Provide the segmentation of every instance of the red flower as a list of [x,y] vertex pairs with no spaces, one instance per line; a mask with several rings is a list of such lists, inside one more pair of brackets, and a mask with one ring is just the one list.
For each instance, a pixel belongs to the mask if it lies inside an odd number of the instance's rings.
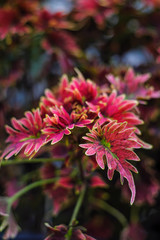
[[75,105],[76,104],[82,106],[84,106],[87,110],[87,102],[91,102],[95,100],[98,96],[98,89],[97,85],[90,80],[85,80],[85,79],[79,70],[76,70],[76,71],[78,75],[77,77],[73,77],[71,82],[69,84],[68,77],[65,75],[62,76],[60,86],[58,91],[57,92],[58,98],[63,104],[67,110],[67,111],[71,111]]
[[132,194],[131,201],[131,205],[134,201],[135,197],[135,186],[132,174],[130,170],[137,172],[136,168],[127,161],[125,160],[133,160],[138,161],[139,159],[137,155],[133,152],[133,148],[140,148],[141,146],[134,137],[135,128],[126,128],[126,122],[122,123],[118,123],[115,121],[111,121],[106,125],[102,127],[98,126],[97,128],[93,128],[87,135],[87,137],[82,137],[86,140],[90,142],[86,144],[80,144],[80,147],[87,149],[86,154],[87,156],[96,155],[96,160],[98,165],[103,169],[105,168],[104,160],[104,156],[106,157],[108,168],[108,178],[111,180],[116,169],[120,174],[121,180],[122,185],[123,183],[123,178],[126,178],[129,184]]
[[74,126],[80,127],[84,127],[92,122],[93,121],[89,119],[85,119],[81,116],[83,116],[83,111],[82,113],[78,119],[77,120],[77,115],[72,113],[71,116],[68,113],[61,105],[61,107],[59,110],[57,107],[53,108],[50,108],[50,110],[52,114],[52,116],[47,115],[44,121],[46,123],[46,127],[42,130],[43,133],[47,135],[47,141],[52,141],[51,144],[54,144],[62,140],[63,136],[71,134],[71,130],[75,127]]
[[10,136],[7,138],[6,142],[9,142],[10,144],[4,151],[1,157],[1,158],[6,157],[4,158],[9,159],[11,156],[16,155],[24,148],[25,148],[24,153],[26,156],[30,156],[30,158],[32,158],[46,142],[46,135],[41,134],[41,130],[44,126],[44,124],[41,117],[39,109],[36,110],[32,112],[34,113],[28,111],[28,112],[25,113],[25,117],[19,120],[18,120],[14,118],[12,120],[12,124],[14,128],[9,127],[11,126],[6,126],[6,130]]
[[[87,103],[91,111],[95,112],[99,112],[99,116],[101,120],[101,122],[105,122],[108,118],[116,120],[119,122],[123,122],[126,121],[127,123],[127,127],[132,127],[143,123],[143,121],[139,119],[139,117],[133,113],[133,109],[134,111],[136,107],[138,103],[138,102],[134,100],[125,100],[125,95],[121,95],[117,96],[117,92],[115,91],[113,91],[109,96],[105,94],[101,95],[95,102],[91,103]],[[139,132],[137,128],[137,133]]]
[[0,39],[4,39],[8,33],[14,34],[18,33],[19,34],[29,33],[30,29],[29,25],[25,24],[30,20],[31,20],[33,12],[35,12],[35,8],[37,7],[37,4],[30,1],[21,1],[15,1],[12,3],[7,4],[2,8],[0,8]]
[[68,90],[74,95],[77,100],[82,104],[86,101],[90,102],[96,99],[98,94],[98,88],[95,83],[94,83],[90,80],[89,79],[85,80],[85,79],[79,70],[76,70],[78,75],[78,77],[73,77],[69,88]]
[[111,74],[108,75],[107,78],[112,85],[112,87],[116,89],[119,94],[125,93],[127,97],[127,98],[138,99],[141,103],[145,103],[145,101],[141,101],[142,100],[147,100],[153,98],[159,98],[160,96],[160,91],[155,91],[153,87],[152,86],[148,87],[144,84],[149,80],[150,76],[150,74],[142,74],[136,75],[133,69],[131,67],[126,73],[123,79],[120,77],[115,77]]
[[39,30],[46,31],[52,29],[67,29],[71,27],[73,25],[66,20],[66,16],[61,12],[52,13],[45,9],[42,9],[38,12],[37,17],[36,26],[38,29]]

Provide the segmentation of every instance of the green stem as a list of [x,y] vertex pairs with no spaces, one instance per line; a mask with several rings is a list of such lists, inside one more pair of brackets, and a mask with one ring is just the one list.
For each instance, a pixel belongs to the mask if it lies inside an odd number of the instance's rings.
[[10,209],[13,203],[20,197],[24,194],[26,193],[32,189],[34,189],[35,188],[43,185],[52,183],[58,180],[58,178],[52,178],[50,179],[40,180],[30,184],[30,185],[27,186],[20,190],[11,197],[9,198],[8,203],[9,201],[8,208],[9,209]]
[[11,159],[7,161],[2,161],[0,164],[2,166],[17,164],[32,163],[41,163],[50,162],[57,161],[61,161],[65,160],[63,158],[59,159],[47,158],[35,158],[28,160],[30,159],[24,159],[18,158],[20,159],[11,160]]
[[126,218],[120,211],[116,209],[112,206],[102,200],[98,199],[92,198],[92,202],[94,202],[94,205],[102,209],[107,212],[111,215],[115,217],[121,224],[124,228],[126,226],[128,221],[127,220]]
[[75,221],[79,212],[81,206],[83,201],[86,190],[86,186],[83,186],[83,187],[79,195],[79,197],[73,212],[71,219],[69,223],[69,229],[66,235],[66,240],[70,240],[72,235],[73,225],[73,224]]

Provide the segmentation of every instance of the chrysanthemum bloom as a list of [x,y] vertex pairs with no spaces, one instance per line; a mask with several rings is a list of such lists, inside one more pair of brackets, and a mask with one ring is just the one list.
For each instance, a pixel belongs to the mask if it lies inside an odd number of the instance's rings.
[[107,77],[108,81],[111,83],[111,87],[115,89],[116,89],[119,94],[126,94],[126,97],[132,99],[136,99],[140,100],[140,103],[145,103],[144,99],[145,100],[148,100],[154,98],[159,98],[160,96],[160,91],[155,91],[153,87],[151,85],[150,87],[146,86],[146,82],[150,79],[150,74],[136,74],[132,68],[129,68],[127,72],[125,73],[124,78],[120,77],[115,77],[111,74],[108,74]]
[[141,148],[141,144],[138,143],[134,137],[135,128],[126,128],[127,122],[121,123],[117,123],[116,121],[112,121],[102,127],[98,124],[97,128],[93,128],[90,132],[86,134],[87,136],[82,138],[90,142],[85,144],[80,144],[80,147],[88,149],[85,152],[87,156],[96,155],[96,160],[98,165],[103,169],[105,168],[105,163],[104,156],[106,157],[108,169],[108,178],[111,180],[116,169],[120,174],[121,182],[123,185],[123,179],[126,178],[132,193],[131,200],[131,205],[134,201],[135,197],[135,186],[132,174],[130,170],[131,170],[137,173],[137,169],[126,160],[132,160],[139,161],[139,157],[133,152],[133,148]]
[[[115,91],[114,91],[109,95],[105,94],[101,95],[92,103],[87,103],[91,111],[95,112],[99,112],[99,116],[101,120],[101,122],[105,122],[108,118],[113,120],[117,120],[118,122],[122,122],[126,121],[127,123],[127,127],[132,127],[143,123],[143,121],[139,119],[139,118],[134,112],[138,102],[134,100],[129,100],[125,99],[125,94],[117,96],[117,92]],[[139,132],[137,128],[137,133]]]
[[61,79],[61,82],[58,90],[56,94],[57,95],[57,99],[62,102],[67,111],[71,111],[73,106],[76,104],[78,105],[87,107],[87,106],[86,102],[90,102],[95,101],[95,100],[98,96],[98,86],[90,80],[89,79],[85,80],[85,79],[81,73],[76,68],[77,76],[78,77],[73,77],[70,83],[69,82],[67,75],[63,75]]
[[6,157],[4,158],[9,159],[11,156],[16,155],[25,147],[24,154],[27,156],[33,157],[46,142],[46,135],[41,134],[41,129],[43,128],[45,124],[42,120],[42,118],[39,109],[36,110],[32,112],[34,113],[28,111],[28,112],[25,113],[25,117],[19,120],[18,120],[14,118],[12,120],[12,124],[14,128],[9,127],[11,126],[6,126],[6,130],[10,136],[7,138],[6,142],[10,143],[8,147],[6,148],[1,157],[1,158]]
[[85,116],[83,119],[83,114],[82,112],[82,117],[80,116],[77,120],[77,116],[78,115],[74,114],[69,115],[67,111],[61,106],[59,110],[57,107],[49,109],[52,113],[52,116],[47,115],[44,121],[46,125],[46,126],[42,131],[46,136],[47,134],[47,141],[52,141],[51,144],[54,144],[58,142],[62,139],[64,135],[68,135],[71,134],[71,130],[76,126],[79,127],[86,127],[86,125],[91,123],[94,120],[90,119],[85,119]]

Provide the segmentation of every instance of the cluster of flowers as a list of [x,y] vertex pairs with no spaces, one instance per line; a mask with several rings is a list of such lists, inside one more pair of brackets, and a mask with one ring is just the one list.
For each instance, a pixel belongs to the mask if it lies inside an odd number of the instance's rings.
[[[147,99],[159,97],[160,93],[152,87],[144,86],[144,83],[149,79],[149,74],[144,74],[136,75],[132,69],[128,69],[124,77],[115,77],[111,74],[107,75],[108,80],[111,86],[107,88],[100,86],[88,79],[86,80],[80,72],[76,69],[77,75],[69,80],[67,75],[63,75],[58,88],[53,88],[53,90],[46,89],[45,96],[41,97],[39,108],[26,112],[24,117],[20,119],[12,118],[12,127],[6,125],[6,130],[9,136],[6,140],[9,144],[1,155],[1,159],[8,159],[19,153],[32,159],[35,154],[39,156],[46,151],[46,145],[48,146],[51,157],[56,158],[63,158],[65,167],[62,168],[56,183],[46,185],[45,192],[53,201],[53,214],[57,214],[63,206],[63,203],[69,199],[73,188],[77,191],[81,190],[83,184],[77,184],[77,178],[76,174],[72,174],[75,170],[75,161],[78,160],[83,167],[82,182],[86,177],[88,186],[92,188],[105,188],[108,184],[97,174],[93,176],[93,172],[99,167],[107,170],[108,179],[112,180],[115,170],[119,172],[120,176],[121,184],[127,179],[129,187],[132,193],[130,203],[132,204],[135,199],[136,191],[132,172],[138,173],[137,169],[127,160],[139,161],[140,159],[134,151],[134,149],[145,148],[151,148],[151,145],[144,142],[138,136],[141,132],[137,126],[143,123],[138,114],[138,100],[133,100],[141,98],[141,104]],[[51,179],[57,176],[56,169],[51,163],[46,163],[41,170],[41,179]],[[50,239],[57,234],[65,234],[67,230],[65,226],[54,228],[49,227],[52,233]],[[153,190],[155,195],[158,190],[156,185]],[[121,94],[125,88],[127,95]],[[144,198],[148,199],[148,196],[140,196],[140,199]],[[76,230],[73,234],[79,234],[80,230]],[[128,192],[125,188],[124,195]],[[131,94],[134,99],[131,100]],[[134,87],[130,86],[131,82]],[[8,232],[11,231],[9,226]],[[86,149],[84,154],[83,149]]]
[[[108,178],[112,179],[115,170],[120,173],[121,183],[123,183],[123,179],[126,178],[132,191],[131,204],[134,202],[135,196],[135,186],[131,171],[137,172],[136,168],[127,161],[129,160],[140,161],[133,149],[142,147],[149,148],[151,147],[138,138],[137,134],[141,132],[136,126],[143,123],[135,112],[138,102],[135,100],[126,100],[124,95],[117,95],[116,91],[114,91],[110,94],[104,93],[101,88],[89,80],[85,80],[81,73],[78,71],[78,76],[73,78],[69,83],[67,76],[63,74],[59,88],[54,92],[47,90],[45,92],[45,97],[42,97],[40,103],[40,107],[32,112],[26,112],[24,117],[18,120],[13,117],[12,122],[13,128],[9,126],[5,126],[9,136],[6,142],[10,143],[3,153],[1,157],[9,158],[23,150],[25,155],[31,158],[40,151],[41,147],[50,142],[53,145],[63,140],[70,135],[73,140],[71,141],[74,146],[87,149],[85,153],[88,156],[95,156],[96,165],[103,169],[107,166],[108,168]],[[87,143],[83,143],[81,138],[87,141]]]
[[[9,145],[5,149],[0,158],[7,160],[15,155],[32,159],[35,155],[39,158],[46,157],[45,162],[40,169],[41,182],[55,178],[57,180],[49,184],[44,184],[44,192],[53,200],[53,214],[56,215],[67,206],[71,206],[76,197],[76,193],[82,193],[83,185],[87,185],[89,199],[93,202],[100,200],[109,200],[104,197],[108,183],[107,179],[102,178],[102,173],[112,180],[115,171],[119,172],[121,184],[126,180],[122,189],[122,196],[138,205],[149,204],[154,204],[155,197],[160,189],[155,172],[150,166],[156,161],[143,154],[143,150],[137,150],[142,161],[137,164],[139,172],[133,180],[132,172],[137,173],[136,167],[131,164],[129,160],[140,161],[134,150],[142,148],[150,149],[151,145],[144,142],[139,138],[140,133],[150,136],[150,142],[157,146],[159,141],[159,125],[157,120],[159,115],[158,103],[155,99],[160,98],[160,91],[155,91],[154,87],[159,88],[159,49],[159,18],[157,9],[160,5],[159,0],[143,0],[139,1],[115,0],[86,0],[68,1],[72,4],[69,12],[55,12],[47,7],[47,1],[39,0],[17,0],[13,1],[7,0],[0,3],[0,53],[5,57],[1,59],[0,78],[0,127],[6,124],[5,113],[15,110],[15,116],[23,116],[17,113],[18,107],[10,104],[14,97],[7,101],[7,88],[21,83],[33,90],[43,79],[50,86],[56,78],[64,72],[70,76],[73,72],[74,66],[79,66],[93,81],[84,78],[82,74],[77,70],[77,76],[71,78],[66,75],[62,76],[59,86],[45,92],[45,96],[41,97],[38,108],[26,112],[21,119],[11,118],[12,126],[6,126],[6,130],[9,135],[6,141]],[[136,74],[133,69],[120,65],[123,56],[128,50],[141,45],[138,41],[139,37],[143,40],[146,52],[151,53],[150,65],[147,71],[151,70],[153,74],[151,79],[149,73],[143,74]],[[14,237],[19,229],[12,212],[8,211],[9,198],[0,199],[0,213],[5,219],[0,228],[1,231],[8,225],[4,238]],[[130,225],[123,233],[122,239],[126,240],[129,236],[134,239],[143,239],[144,235],[138,222],[133,223],[131,215]],[[47,225],[51,233],[46,240],[59,239],[65,239],[70,226],[61,225],[53,227]],[[83,232],[83,228],[78,227],[73,221],[71,240],[94,239]],[[99,230],[97,226],[97,220],[94,228],[94,218],[86,227],[104,234],[102,238],[106,239],[106,219]],[[8,194],[8,187],[5,183],[5,193],[10,196],[19,190],[14,186],[13,181],[8,184],[12,190],[12,194]],[[135,43],[130,42],[126,45],[128,34],[135,37]],[[146,72],[142,63],[137,69],[141,72]],[[124,13],[127,14],[125,26],[123,20]],[[152,26],[152,29],[148,28],[148,18]],[[147,123],[143,127],[139,127],[143,122]],[[25,83],[15,81],[22,79]],[[41,94],[37,93],[38,97],[33,100],[38,99]],[[146,106],[149,99],[153,100]],[[121,185],[112,182],[115,186]],[[57,159],[62,161],[58,164]],[[103,221],[103,215],[100,219]]]

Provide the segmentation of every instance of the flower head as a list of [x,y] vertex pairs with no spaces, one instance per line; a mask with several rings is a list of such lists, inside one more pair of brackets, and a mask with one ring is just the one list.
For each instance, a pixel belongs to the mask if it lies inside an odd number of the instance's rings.
[[80,147],[87,149],[86,154],[87,156],[96,155],[96,160],[98,165],[103,169],[105,168],[104,156],[107,160],[108,172],[108,178],[111,180],[116,169],[120,174],[121,182],[123,185],[123,179],[126,178],[132,193],[131,204],[134,202],[135,196],[135,186],[131,170],[137,173],[137,169],[126,160],[133,160],[138,161],[139,157],[133,152],[133,148],[141,148],[141,144],[138,143],[134,137],[135,128],[126,128],[126,122],[122,123],[118,123],[115,121],[110,121],[109,123],[102,127],[98,125],[97,128],[94,128],[83,138],[91,143],[81,144],[80,143]]
[[146,82],[149,80],[150,76],[150,74],[137,74],[137,76],[132,68],[129,68],[127,72],[125,74],[124,78],[119,77],[115,77],[111,74],[108,74],[107,77],[108,81],[110,82],[112,87],[116,89],[119,94],[125,93],[127,97],[128,98],[132,99],[136,99],[140,100],[141,103],[145,103],[144,100],[147,100],[153,98],[159,98],[160,96],[160,91],[155,91],[153,87],[151,85],[150,87],[146,86]]
[[41,115],[39,109],[33,111],[33,113],[29,111],[25,113],[25,117],[19,120],[18,120],[14,118],[12,120],[12,124],[14,128],[10,127],[11,126],[6,126],[6,131],[8,132],[9,136],[6,141],[10,143],[9,145],[4,151],[1,157],[1,158],[6,157],[4,158],[9,159],[11,156],[16,155],[25,147],[24,154],[27,156],[33,157],[46,142],[46,135],[41,134],[41,130],[44,126]]
[[[92,103],[87,103],[91,111],[95,112],[99,112],[99,116],[101,120],[101,122],[105,122],[108,119],[116,120],[119,122],[127,122],[127,127],[135,127],[135,125],[138,125],[143,123],[143,121],[139,119],[139,118],[134,112],[135,109],[138,103],[137,101],[133,100],[129,100],[125,99],[125,95],[121,95],[117,96],[117,92],[115,91],[114,91],[109,95],[105,94],[101,95]],[[137,134],[139,132],[137,128],[136,130]]]
[[51,144],[54,144],[58,142],[62,139],[64,135],[67,135],[71,134],[71,130],[75,127],[74,126],[80,127],[84,127],[92,122],[92,120],[88,119],[84,119],[86,118],[83,111],[79,114],[75,112],[71,112],[73,113],[70,115],[68,113],[65,109],[65,108],[61,106],[59,110],[57,107],[49,109],[52,113],[52,116],[47,115],[44,121],[46,123],[46,127],[42,130],[43,133],[47,135],[47,141],[52,141]]
[[90,80],[89,79],[85,80],[85,79],[81,73],[80,74],[79,70],[76,70],[76,71],[78,75],[77,77],[73,77],[71,82],[69,84],[68,77],[65,75],[63,75],[61,81],[60,88],[59,86],[59,91],[57,91],[57,93],[59,97],[59,101],[61,101],[67,110],[70,111],[72,110],[72,106],[73,106],[76,104],[87,107],[86,101],[87,102],[91,102],[95,100],[97,98],[98,94],[98,89],[97,85]]

